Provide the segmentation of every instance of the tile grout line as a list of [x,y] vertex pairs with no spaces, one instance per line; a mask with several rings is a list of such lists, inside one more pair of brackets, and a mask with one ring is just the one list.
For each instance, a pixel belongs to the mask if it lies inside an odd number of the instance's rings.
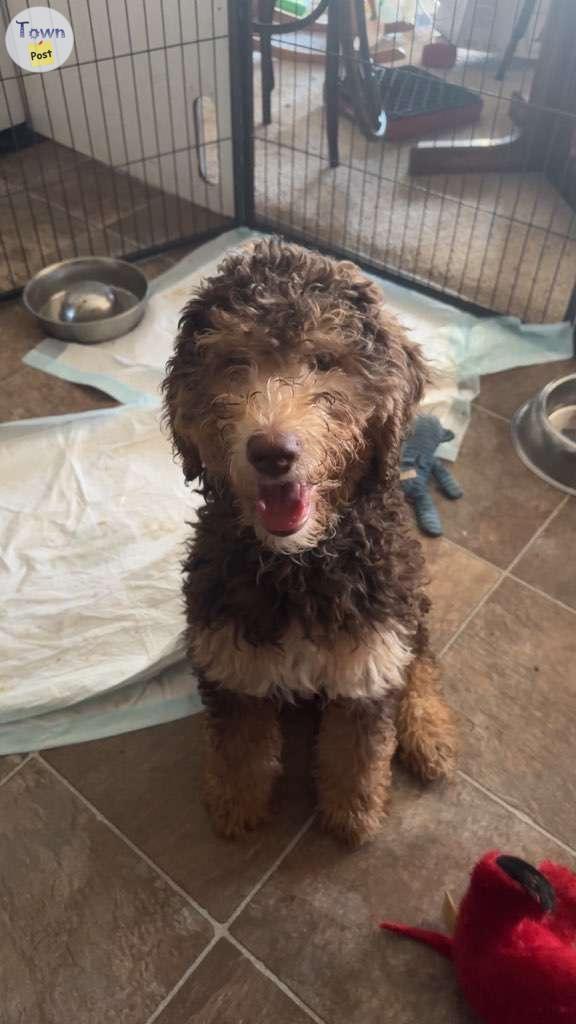
[[532,536],[512,560],[503,573],[504,577],[510,575],[515,567],[527,552],[531,546],[547,528],[565,506],[569,500],[569,496],[565,495],[537,529]]
[[30,753],[24,757],[24,759],[20,762],[4,776],[0,780],[0,788],[11,779],[30,761],[34,754]]
[[272,875],[294,849],[301,839],[309,830],[315,819],[316,813],[314,812],[307,820],[290,842],[274,862],[263,875],[248,894],[225,922],[224,927],[227,931],[254,897],[267,882]]
[[515,575],[510,573],[510,578],[538,595],[547,599],[557,606],[570,613],[576,616],[576,608],[570,606],[549,594],[547,592]]
[[[136,854],[142,859],[211,924],[215,931],[221,935],[227,932],[229,925],[232,924],[283,861],[292,851],[311,826],[316,816],[315,812],[311,815],[239,905],[224,923],[218,921],[184,889],[173,879],[140,848],[134,843],[64,776],[42,757],[41,753],[28,755],[27,761],[34,757],[84,804],[89,810]],[[23,765],[18,765],[7,777],[16,773]]]
[[[550,600],[564,609],[574,614],[575,610],[513,575],[513,570],[530,547],[544,531],[570,500],[567,494],[549,515],[507,567],[484,595],[439,653],[438,659],[442,658],[480,609],[488,600],[504,579],[508,578]],[[572,856],[576,858],[576,851],[562,840],[536,822],[525,812],[509,803],[476,780],[461,769],[457,769],[457,774],[468,783],[484,794],[487,798],[496,803],[517,818],[552,841]],[[487,560],[479,559],[487,564],[492,565]]]
[[576,614],[576,609],[556,598],[539,587],[524,580],[520,577],[515,575],[511,569],[504,570],[484,557],[466,548],[448,537],[444,536],[443,538],[446,543],[467,555],[471,557],[479,563],[498,572],[501,579],[506,573],[510,578],[551,601],[565,610]]
[[485,407],[476,400],[473,403],[473,408],[477,409],[486,414],[496,419],[509,425],[511,424],[511,419],[505,416]]
[[457,774],[469,784],[485,795],[489,799],[508,811],[514,816],[559,846],[573,857],[576,858],[576,850],[560,838],[552,833],[529,816],[526,812],[511,804],[478,781],[461,769],[457,769]]
[[437,539],[441,539],[450,546],[453,547],[471,557],[481,564],[489,567],[501,573],[505,571],[493,562],[481,555],[467,548],[462,544],[454,540],[445,534],[443,534]]
[[221,934],[215,932],[214,936],[207,945],[195,959],[172,988],[161,1001],[153,1012],[146,1020],[143,1024],[153,1024],[168,1005],[186,983],[190,977],[212,950],[221,938]]
[[301,1000],[299,996],[284,982],[268,968],[264,962],[260,960],[242,943],[231,934],[227,936],[229,942],[244,955],[255,968],[265,977],[272,982],[297,1006],[312,1020],[317,1024],[327,1024],[314,1010]]
[[438,653],[438,660],[443,659],[449,650],[466,628],[475,616],[492,595],[505,577],[506,573],[502,573],[492,585],[488,589],[476,604],[466,616],[454,633],[446,642]]
[[[104,234],[109,232],[124,238],[132,244],[138,244],[137,240],[133,239],[127,235],[121,236],[118,231],[114,231],[112,227],[104,223],[98,223],[87,215],[85,218],[80,217],[75,214],[70,213],[67,207],[52,198],[48,198],[46,193],[40,193],[28,189],[26,190],[30,200],[35,201],[39,201],[51,209],[56,213],[66,213],[70,226],[72,222],[83,229],[79,234],[88,234],[91,242],[93,231],[100,231]],[[75,248],[75,241],[77,237],[72,230],[71,236],[73,244],[73,248]]]
[[[216,924],[214,936],[210,942],[184,973],[174,987],[164,998],[157,1008],[144,1024],[153,1024],[211,951],[220,939],[226,939],[238,948],[248,960],[270,979],[302,1009],[307,1009],[283,984],[281,980],[266,968],[263,972],[247,949],[246,952],[229,932],[229,927],[243,911],[257,893],[266,883],[283,861],[292,851],[311,826],[316,816],[313,813],[278,857],[248,894],[241,902],[224,924]],[[312,1017],[313,1021],[320,1019]]]
[[[520,551],[512,560],[506,569],[501,570],[501,574],[495,582],[486,592],[462,622],[453,635],[440,650],[438,657],[442,659],[476,614],[483,606],[506,578],[517,579],[513,575],[513,570],[532,544],[544,531],[559,513],[569,500],[569,496],[567,494],[559,503],[557,507],[551,512]],[[524,582],[520,580],[516,582]]]
[[505,571],[505,575],[509,575],[521,559],[527,552],[531,546],[551,523],[570,500],[570,495],[566,494],[548,516],[545,520],[512,561]]
[[170,1004],[174,998],[221,939],[227,940],[256,970],[270,981],[293,1003],[312,1020],[317,1024],[326,1024],[326,1022],[301,1000],[300,997],[246,947],[232,935],[228,933],[225,926],[220,926],[220,933],[216,933],[205,948],[187,969],[175,985],[146,1020],[144,1024],[155,1024],[162,1013]]
[[50,206],[58,212],[64,212],[73,220],[84,227],[89,234],[91,229],[102,231],[104,233],[109,231],[124,238],[129,242],[133,244],[138,244],[138,240],[133,238],[127,234],[121,235],[122,234],[113,228],[115,223],[143,210],[147,207],[148,203],[144,202],[135,209],[131,209],[127,214],[109,223],[98,221],[87,215],[85,219],[69,212],[68,208],[53,198],[48,199],[44,194],[35,193],[32,189],[29,193],[31,199],[36,198]]
[[96,806],[86,797],[64,776],[39,754],[29,754],[26,761],[16,767],[10,776],[16,773],[24,764],[34,758],[77,798],[94,816],[142,860],[212,926],[214,934],[204,949],[187,969],[171,991],[153,1012],[145,1024],[153,1024],[159,1014],[169,1003],[220,939],[225,938],[241,952],[255,967],[278,987],[282,992],[317,1024],[325,1024],[289,987],[236,939],[228,930],[228,924],[232,923],[256,893],[294,848],[297,843],[311,826],[315,815],[310,817],[252,890],[225,924],[220,923],[172,878],[98,810]]
[[86,797],[63,775],[39,754],[35,755],[39,762],[87,808],[95,815],[98,820],[110,830],[176,892],[211,925],[215,932],[221,933],[223,926],[203,907],[143,851],[134,843],[115,825]]

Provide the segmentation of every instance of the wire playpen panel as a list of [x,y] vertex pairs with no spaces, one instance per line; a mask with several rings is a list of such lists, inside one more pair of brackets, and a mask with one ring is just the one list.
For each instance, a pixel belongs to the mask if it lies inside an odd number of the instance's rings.
[[[195,241],[239,221],[283,233],[352,258],[437,294],[537,322],[575,317],[576,214],[576,4],[571,0],[166,0],[46,0],[74,26],[75,48],[65,64],[45,75],[24,71],[0,51],[0,295],[11,294],[42,266],[59,259],[88,253],[133,256]],[[3,27],[24,8],[22,0],[0,0]]]
[[[20,69],[2,49],[0,60],[0,294],[22,287],[31,275],[45,265],[64,258],[83,254],[122,255],[160,251],[177,243],[199,239],[231,223],[235,215],[228,5],[226,0],[113,0],[53,0],[47,5],[63,14],[73,27],[75,47],[64,66],[41,74]],[[26,9],[22,0],[0,0],[2,38],[11,18]]]
[[[576,263],[576,5],[572,0],[355,0],[311,0],[297,5],[259,0],[253,4],[254,76],[254,222],[363,261],[402,279],[484,308],[539,322],[573,318]],[[299,29],[296,17],[306,19]]]

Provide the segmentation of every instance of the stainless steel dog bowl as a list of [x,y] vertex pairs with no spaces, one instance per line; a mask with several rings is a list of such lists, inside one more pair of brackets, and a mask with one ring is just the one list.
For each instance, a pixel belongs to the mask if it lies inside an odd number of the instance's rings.
[[544,387],[537,395],[518,410],[512,421],[512,436],[517,453],[528,468],[552,485],[570,494],[576,494],[576,374],[556,380]]
[[143,316],[147,300],[148,284],[145,276],[139,268],[119,259],[104,257],[79,257],[46,267],[27,283],[23,295],[24,305],[50,335],[66,340],[89,344],[111,340],[132,330]]

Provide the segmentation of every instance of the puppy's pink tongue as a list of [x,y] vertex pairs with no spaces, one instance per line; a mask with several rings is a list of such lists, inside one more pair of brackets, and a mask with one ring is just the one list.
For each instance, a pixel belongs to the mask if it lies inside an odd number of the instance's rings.
[[256,506],[257,514],[262,524],[268,532],[275,534],[290,534],[295,532],[303,526],[309,514],[311,505],[310,488],[301,484],[291,482],[287,483],[260,484]]

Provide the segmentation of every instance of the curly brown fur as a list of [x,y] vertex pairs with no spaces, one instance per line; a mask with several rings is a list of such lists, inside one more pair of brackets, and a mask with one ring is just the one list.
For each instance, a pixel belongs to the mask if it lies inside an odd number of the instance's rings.
[[401,443],[414,408],[422,394],[427,372],[418,347],[410,342],[396,319],[385,310],[378,288],[351,263],[338,262],[272,238],[230,254],[183,311],[174,357],[169,362],[164,386],[166,415],[188,480],[202,476],[207,490],[233,478],[235,511],[253,524],[249,512],[252,496],[245,475],[242,445],[247,430],[290,425],[305,429],[307,438],[306,468],[317,480],[326,527],[334,519],[326,505],[346,503],[373,455],[377,455],[381,480],[389,483],[397,473]]
[[288,625],[296,623],[306,637],[331,641],[341,632],[359,642],[373,628],[384,626],[392,617],[404,626],[411,637],[416,637],[426,599],[419,589],[425,566],[420,545],[415,541],[408,518],[404,498],[397,489],[387,488],[374,475],[359,484],[354,503],[341,511],[337,531],[311,549],[292,557],[265,548],[249,527],[239,526],[233,511],[233,497],[227,488],[206,490],[206,505],[199,510],[198,521],[185,565],[184,591],[189,615],[189,641],[192,645],[198,626],[214,630],[232,622],[236,636],[253,645],[280,643]]
[[399,709],[397,724],[399,743],[403,759],[409,768],[423,780],[428,782],[450,779],[455,770],[456,730],[454,715],[442,697],[440,687],[440,673],[437,665],[431,657],[417,657],[408,668],[406,686]]
[[281,770],[282,740],[277,711],[272,702],[238,695],[203,682],[200,688],[204,703],[209,713],[206,724],[206,748],[202,786],[202,796],[216,831],[225,838],[238,838],[264,821],[268,817],[273,789]]
[[[398,470],[402,441],[427,377],[420,353],[382,304],[380,292],[352,263],[334,261],[273,238],[233,252],[186,306],[165,384],[166,414],[187,479],[199,481],[205,500],[184,567],[190,658],[211,685],[255,698],[322,694],[330,700],[361,700],[369,708],[403,687],[407,667],[416,655],[425,655],[427,600],[423,592],[423,556],[410,528]],[[250,445],[255,438],[272,444],[288,438],[296,455],[277,483],[250,458]],[[225,778],[233,729],[218,731],[218,766],[210,770],[216,788],[237,788],[234,780]],[[375,771],[356,772],[350,768],[372,790],[374,807],[383,805]],[[360,716],[370,749],[373,728],[380,737],[382,722],[366,713]],[[405,744],[427,746],[416,725],[403,731]],[[390,738],[381,738],[383,779]],[[351,792],[345,785],[341,772],[342,799]],[[327,721],[338,717],[328,704]],[[240,730],[245,737],[247,726],[241,715]],[[423,727],[437,723],[422,717]]]
[[321,819],[323,826],[354,847],[377,835],[385,816],[390,794],[391,764],[396,748],[396,734],[391,701],[376,702],[359,700],[342,700],[329,703],[322,720],[318,746],[318,791]]

